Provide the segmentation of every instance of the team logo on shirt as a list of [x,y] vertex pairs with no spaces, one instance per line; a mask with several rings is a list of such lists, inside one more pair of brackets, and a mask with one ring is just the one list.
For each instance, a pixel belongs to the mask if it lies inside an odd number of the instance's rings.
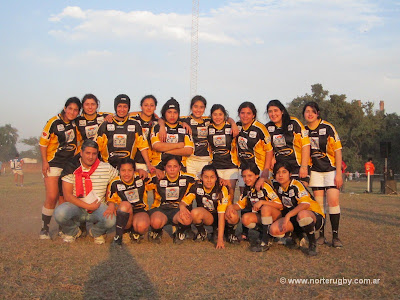
[[209,128],[209,134],[211,135],[215,134],[215,129],[213,128]]
[[293,206],[292,203],[291,199],[289,197],[283,196],[282,197],[282,204],[286,207],[291,207]]
[[274,135],[273,138],[273,143],[275,147],[282,147],[286,146],[286,142],[285,137],[281,134],[277,134],[279,135]]
[[128,125],[127,127],[127,131],[132,132],[136,131],[135,130],[135,125]]
[[180,179],[179,182],[179,186],[186,186],[186,179]]
[[207,197],[203,197],[202,200],[203,206],[210,211],[214,211],[215,207],[214,209],[214,204],[212,200],[208,199]]
[[326,128],[322,128],[320,129],[319,130],[319,135],[326,135]]
[[193,119],[190,120],[190,125],[198,125],[199,123]]
[[288,131],[293,131],[293,124],[289,124],[288,127]]
[[303,137],[308,137],[308,131],[306,130],[302,130],[302,133]]
[[115,125],[113,124],[107,124],[107,131],[115,131]]
[[66,143],[69,143],[73,141],[75,137],[75,133],[73,129],[69,129],[71,130],[65,131],[65,135]]
[[102,117],[97,117],[97,123],[100,124],[104,122],[104,117],[100,116]]
[[143,185],[143,181],[144,180],[140,179],[136,181],[136,187],[142,187]]
[[98,130],[98,125],[96,124],[97,125],[87,126],[85,128],[85,132],[88,139],[93,138],[96,134]]
[[256,138],[257,136],[257,135],[256,131],[250,131],[249,133],[249,137],[252,138]]
[[311,150],[312,149],[316,150],[320,149],[319,144],[319,138],[317,137],[310,137]]
[[178,200],[179,196],[179,187],[167,187],[166,190],[166,199],[167,201],[171,201]]
[[274,127],[276,126],[268,126],[268,132],[274,132],[276,128]]
[[182,134],[186,134],[186,130],[183,128],[178,128],[178,133]]
[[127,144],[127,135],[125,134],[114,134],[113,137],[113,146],[116,148],[125,148]]
[[167,187],[168,183],[167,180],[160,180],[160,184],[159,182],[160,186],[161,187]]
[[57,126],[57,130],[60,131],[64,131],[65,129],[64,125],[62,124],[58,124]]
[[308,192],[305,190],[301,192],[300,191],[299,196],[300,198],[308,195]]
[[132,203],[136,203],[136,202],[140,201],[139,194],[137,189],[132,189],[124,192],[125,195],[128,202]]
[[261,190],[257,192],[257,197],[259,198],[263,198],[264,196],[264,194],[262,190]]
[[205,127],[208,127],[210,125],[210,121],[206,121],[205,123]]
[[216,147],[226,147],[226,136],[224,135],[214,135],[213,138],[213,142]]
[[290,189],[289,192],[289,197],[294,197],[295,195],[295,194],[294,190]]
[[217,200],[217,194],[215,193],[212,194],[212,199],[215,200]]
[[123,184],[117,184],[117,190],[120,191],[126,190],[126,186]]
[[79,126],[86,126],[86,120],[79,120]]
[[231,128],[225,128],[225,133],[226,135],[230,135],[231,133]]
[[145,139],[148,139],[149,133],[149,128],[142,128],[143,135]]
[[169,143],[178,143],[179,141],[178,134],[167,134],[166,142]]
[[203,138],[207,137],[207,127],[197,127],[197,129],[198,137]]
[[204,190],[201,188],[197,188],[197,194],[200,195],[204,195]]
[[42,137],[44,137],[44,139],[47,135],[47,134],[44,130],[42,133]]
[[238,139],[238,144],[240,148],[240,149],[244,150],[248,149],[247,143],[247,139],[241,136],[239,136]]

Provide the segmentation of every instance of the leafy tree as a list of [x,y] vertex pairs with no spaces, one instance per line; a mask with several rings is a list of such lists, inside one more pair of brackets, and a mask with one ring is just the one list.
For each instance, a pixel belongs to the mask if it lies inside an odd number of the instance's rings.
[[41,159],[39,142],[39,138],[37,137],[31,137],[27,139],[23,139],[21,142],[26,145],[31,146],[31,149],[24,151],[23,150],[20,154],[20,156],[38,159],[40,160]]
[[18,130],[14,128],[9,124],[4,125],[6,126],[1,126],[0,129],[0,161],[7,161],[15,157],[15,156],[17,152],[16,145],[18,138]]

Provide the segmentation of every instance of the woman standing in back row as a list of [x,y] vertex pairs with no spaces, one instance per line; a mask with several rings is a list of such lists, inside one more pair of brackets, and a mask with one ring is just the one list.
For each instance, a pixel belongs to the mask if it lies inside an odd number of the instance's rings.
[[[342,165],[342,148],[339,136],[336,131],[333,125],[321,119],[319,105],[315,102],[307,102],[303,109],[303,114],[307,124],[306,128],[311,142],[311,156],[312,162],[310,184],[316,200],[324,211],[324,197],[325,195],[329,209],[328,210],[332,228],[333,237],[332,242],[332,246],[336,248],[340,248],[344,246],[338,237],[339,221],[340,219],[339,190],[343,183],[341,167]],[[317,243],[321,245],[328,243],[324,236],[324,227],[321,227],[320,234]]]

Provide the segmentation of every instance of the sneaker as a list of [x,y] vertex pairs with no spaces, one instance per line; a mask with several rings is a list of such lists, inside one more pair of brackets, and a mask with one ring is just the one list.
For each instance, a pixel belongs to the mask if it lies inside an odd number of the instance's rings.
[[92,229],[89,230],[89,235],[94,238],[94,243],[98,245],[106,244],[105,243],[105,234],[103,235],[97,236],[99,237],[94,237],[92,233]]
[[187,231],[186,229],[184,233],[186,238],[189,239],[193,240],[195,237],[195,235],[192,229],[190,228],[192,227],[188,228]]
[[74,236],[63,234],[63,241],[67,243],[71,243],[75,241],[76,239],[77,238],[81,236],[82,232],[78,227],[78,231],[76,235]]
[[305,236],[301,237],[301,238],[299,243],[300,247],[305,248],[309,247],[309,242],[307,237]]
[[316,247],[316,243],[310,243],[308,249],[307,254],[310,256],[316,256],[317,254]]
[[122,244],[123,238],[120,236],[115,236],[113,239],[112,245],[117,246],[122,246]]
[[162,239],[162,230],[161,232],[157,232],[150,230],[148,234],[148,237],[149,241],[154,242],[152,243],[160,244]]
[[43,228],[40,232],[39,237],[39,239],[43,240],[47,240],[51,239],[50,235],[48,230],[44,229]]
[[205,241],[207,238],[207,233],[206,231],[204,232],[199,232],[195,235],[194,240],[194,241],[199,242]]
[[316,242],[318,244],[316,245],[321,245],[328,244],[328,242],[324,236],[319,236],[319,237]]
[[186,237],[185,233],[179,232],[175,232],[173,236],[173,242],[176,244],[182,244],[186,238]]
[[234,234],[229,234],[228,237],[228,242],[234,245],[236,245],[240,244],[240,242],[236,235]]
[[133,233],[133,231],[130,235],[131,243],[133,243],[140,244],[141,242],[144,238],[144,236],[138,233]]
[[337,248],[342,248],[343,246],[343,244],[339,238],[333,238],[332,243],[332,247]]
[[267,243],[260,241],[260,242],[250,247],[250,251],[255,252],[265,252],[265,251],[269,250],[269,249],[271,245],[271,243]]

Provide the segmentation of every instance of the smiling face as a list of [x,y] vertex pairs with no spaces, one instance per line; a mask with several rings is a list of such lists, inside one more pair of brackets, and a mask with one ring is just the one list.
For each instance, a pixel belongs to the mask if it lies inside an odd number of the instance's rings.
[[282,121],[283,111],[279,108],[276,106],[270,106],[267,112],[270,119],[273,123],[279,127],[282,125]]
[[246,107],[245,107],[240,110],[239,116],[243,126],[246,126],[252,123],[255,117],[255,116],[250,108]]
[[214,111],[211,116],[212,117],[212,121],[216,126],[223,124],[225,121],[225,115],[221,109],[218,109]]
[[204,187],[210,190],[214,187],[217,181],[217,176],[213,170],[205,170],[201,176],[201,177]]
[[250,170],[248,168],[246,171],[245,169],[242,173],[243,180],[246,185],[250,187],[253,187],[257,181],[259,177],[259,175],[257,175]]
[[152,117],[156,108],[156,106],[154,100],[151,98],[146,98],[143,102],[141,106],[141,109],[144,115],[150,118],[151,117]]
[[129,111],[129,107],[128,104],[124,103],[119,103],[117,106],[116,110],[117,116],[121,118],[125,118],[127,115]]
[[315,124],[319,119],[319,115],[313,107],[309,106],[307,106],[304,111],[304,117],[307,123],[310,124]]
[[66,120],[71,121],[75,119],[78,115],[80,110],[77,104],[75,103],[71,103],[66,107],[64,109],[64,113],[65,111],[64,117]]
[[86,115],[91,116],[95,114],[97,114],[96,113],[98,106],[95,100],[90,98],[87,98],[83,104],[83,111]]
[[128,183],[132,181],[133,179],[134,172],[134,168],[132,164],[130,163],[125,163],[120,166],[120,171],[119,169],[121,179],[125,182]]
[[168,109],[165,113],[165,117],[167,122],[171,124],[173,124],[177,123],[179,116],[179,114],[177,110],[172,108],[170,109]]
[[202,101],[196,101],[191,108],[193,116],[196,118],[201,118],[203,116],[206,107]]
[[167,163],[165,167],[165,171],[169,178],[172,179],[176,179],[178,176],[181,169],[179,162],[174,159],[170,159]]

